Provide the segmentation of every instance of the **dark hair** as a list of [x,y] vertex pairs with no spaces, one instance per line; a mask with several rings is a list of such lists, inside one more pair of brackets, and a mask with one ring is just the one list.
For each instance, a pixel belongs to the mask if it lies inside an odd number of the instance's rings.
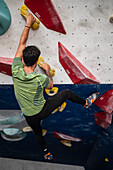
[[38,59],[38,57],[39,57],[41,52],[40,51],[36,46],[27,46],[23,51],[23,59],[26,66],[33,66],[35,64]]

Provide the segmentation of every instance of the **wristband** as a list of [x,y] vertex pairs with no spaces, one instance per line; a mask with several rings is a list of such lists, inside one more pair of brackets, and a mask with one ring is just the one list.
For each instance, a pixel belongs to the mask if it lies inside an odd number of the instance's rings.
[[29,28],[30,30],[30,27],[26,25],[25,27]]

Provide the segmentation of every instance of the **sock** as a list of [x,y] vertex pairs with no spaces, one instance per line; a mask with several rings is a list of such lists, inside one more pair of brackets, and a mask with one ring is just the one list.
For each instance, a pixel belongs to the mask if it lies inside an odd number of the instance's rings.
[[45,153],[43,154],[47,154],[49,152],[47,148],[45,148],[43,152]]

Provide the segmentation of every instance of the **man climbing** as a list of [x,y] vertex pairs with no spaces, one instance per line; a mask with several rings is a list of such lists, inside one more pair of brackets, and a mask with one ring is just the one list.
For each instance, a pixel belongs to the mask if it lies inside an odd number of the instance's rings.
[[[31,14],[28,14],[26,21],[26,24],[22,33],[17,51],[14,58],[12,66],[12,74],[14,85],[14,89],[16,98],[23,113],[29,126],[32,128],[38,143],[39,143],[44,154],[44,158],[50,160],[54,157],[52,155],[49,151],[47,147],[43,136],[42,135],[41,120],[42,120],[48,117],[54,110],[60,106],[67,100],[80,104],[87,108],[88,107],[96,100],[98,93],[94,93],[86,99],[87,100],[81,98],[68,89],[66,89],[49,98],[45,101],[43,94],[44,88],[49,88],[50,90],[53,86],[53,80],[50,74],[50,68],[49,64],[45,63],[44,64],[40,66],[43,70],[45,70],[46,75],[44,74],[35,73],[34,70],[37,64],[38,58],[40,55],[40,50],[35,46],[27,46],[26,48],[26,44],[28,37],[30,28],[33,23],[34,23],[35,19]],[[22,60],[23,58],[24,63],[23,65]]]

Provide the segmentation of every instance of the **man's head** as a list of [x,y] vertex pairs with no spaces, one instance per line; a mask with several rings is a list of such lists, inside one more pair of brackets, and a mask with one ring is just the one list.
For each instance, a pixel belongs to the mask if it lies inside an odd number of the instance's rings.
[[23,58],[25,65],[29,67],[29,66],[33,66],[37,61],[39,57],[41,52],[40,51],[36,46],[27,46],[23,51]]

